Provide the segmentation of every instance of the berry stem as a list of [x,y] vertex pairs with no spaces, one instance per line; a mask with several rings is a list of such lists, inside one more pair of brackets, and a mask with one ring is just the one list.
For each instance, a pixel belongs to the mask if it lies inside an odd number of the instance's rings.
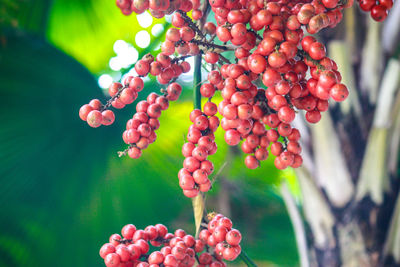
[[[195,56],[194,78],[193,85],[193,100],[194,108],[201,110],[201,95],[200,90],[202,79],[201,75],[202,61],[202,55],[201,53]],[[201,191],[196,197],[192,199],[192,203],[194,215],[196,230],[195,236],[198,237],[199,231],[200,233],[201,224],[204,218],[205,210],[205,195]],[[207,18],[208,14],[210,10],[210,6],[208,1],[204,1],[201,7],[204,15],[202,19],[198,21],[198,27],[185,13],[181,16],[188,18],[190,22],[188,21],[189,26],[193,25],[196,29],[193,28],[199,35],[204,41],[206,38],[202,31]]]
[[[198,109],[201,110],[201,95],[200,91],[201,83],[201,67],[202,55],[200,54],[195,57],[194,80],[193,97],[193,101],[194,109]],[[202,217],[201,213],[202,214],[205,208],[204,197],[203,193],[199,193],[196,197],[192,199],[192,203],[194,215],[196,230],[196,238],[198,234],[200,229],[200,228]]]
[[197,55],[196,54],[194,65],[195,63],[194,70],[194,81],[193,86],[194,84],[193,93],[193,101],[194,109],[200,109],[201,111],[201,96],[200,89],[202,80],[201,79],[201,64],[202,58],[201,54]]
[[110,106],[111,108],[112,103],[115,99],[119,98],[119,97],[124,89],[127,87],[125,86],[123,86],[123,88],[122,86],[114,96],[110,98],[104,106],[103,105],[100,111],[101,111],[101,112],[108,109]]
[[239,256],[240,259],[248,266],[253,267],[257,267],[257,266],[248,256],[245,252],[245,251],[242,250],[240,255]]
[[231,64],[230,60],[228,59],[224,56],[220,54],[219,56],[222,61],[228,64]]
[[233,50],[233,48],[229,48],[228,46],[220,45],[218,45],[212,42],[193,39],[189,42],[206,47],[208,49],[214,49],[214,48],[223,50],[224,51]]
[[[202,31],[192,20],[186,13],[180,10],[177,10],[178,14],[179,12],[186,23],[187,22],[189,27],[195,31],[202,39],[204,39],[206,38]],[[203,15],[206,16],[206,15],[207,14]]]

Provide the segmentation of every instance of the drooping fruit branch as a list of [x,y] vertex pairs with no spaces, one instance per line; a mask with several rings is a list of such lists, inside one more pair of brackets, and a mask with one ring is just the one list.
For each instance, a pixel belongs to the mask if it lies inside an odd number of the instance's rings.
[[[93,127],[112,124],[115,119],[114,113],[108,109],[112,106],[118,109],[135,101],[144,84],[142,77],[153,74],[161,85],[167,88],[161,90],[161,95],[150,93],[146,100],[137,103],[136,112],[127,124],[122,140],[129,146],[121,155],[127,154],[132,158],[139,158],[148,145],[156,140],[156,131],[160,126],[159,118],[170,102],[178,99],[182,89],[177,80],[181,74],[189,71],[191,66],[185,59],[195,55],[195,73],[193,91],[194,108],[189,117],[192,123],[188,131],[187,142],[182,146],[183,166],[178,175],[179,183],[184,195],[193,199],[197,233],[204,219],[204,194],[211,189],[210,178],[215,166],[206,158],[217,151],[214,133],[220,125],[225,132],[224,139],[229,146],[239,145],[246,155],[244,162],[247,168],[254,169],[260,166],[271,154],[275,156],[274,162],[277,169],[296,168],[302,165],[301,132],[291,125],[295,119],[302,119],[302,113],[308,123],[317,123],[321,118],[321,113],[327,111],[331,99],[338,102],[345,100],[349,93],[347,87],[341,83],[342,77],[335,62],[327,55],[325,45],[312,36],[323,29],[336,26],[342,19],[342,10],[353,5],[353,0],[298,0],[292,1],[236,0],[190,0],[117,0],[117,5],[125,15],[149,11],[156,19],[172,14],[172,27],[166,31],[166,39],[161,46],[161,52],[155,56],[146,55],[135,64],[136,77],[130,76],[120,83],[113,83],[109,89],[110,99],[105,105],[94,99],[80,109],[79,116]],[[241,250],[237,242],[239,235],[235,232],[232,238],[237,241],[228,242],[227,231],[233,231],[220,221],[227,221],[217,216],[208,224],[208,230],[203,229],[199,236],[202,241],[215,249],[215,258],[219,261],[221,257],[231,260],[237,257]],[[383,20],[393,4],[392,0],[361,0],[360,7],[371,12],[371,16],[376,20]],[[224,263],[212,263],[209,256],[196,257],[194,252],[189,252],[187,264],[176,263],[180,266],[192,266],[196,260],[203,265],[218,266]],[[161,251],[153,255],[145,255],[142,262],[135,266],[148,266],[145,264],[164,264]],[[201,69],[203,61],[212,68],[205,82],[201,81]],[[120,266],[109,262],[118,262],[117,257],[113,251],[106,262],[107,266]],[[216,24],[206,21],[210,8],[215,16]],[[219,90],[223,100],[217,104],[211,101]],[[256,266],[244,253],[241,258],[249,266]],[[235,61],[226,58],[226,51],[234,51]],[[134,241],[126,237],[119,246]],[[209,99],[202,109],[201,97]],[[224,44],[215,44],[215,37]],[[186,14],[192,10],[192,19]],[[217,116],[217,112],[222,116],[221,122]],[[140,233],[141,239],[147,239]]]

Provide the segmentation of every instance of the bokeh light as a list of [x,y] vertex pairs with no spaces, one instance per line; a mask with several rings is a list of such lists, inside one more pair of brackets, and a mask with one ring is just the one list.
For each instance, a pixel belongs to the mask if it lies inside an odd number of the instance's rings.
[[150,27],[153,22],[153,18],[148,12],[144,12],[144,13],[137,15],[136,17],[140,26],[144,28]]
[[141,48],[145,48],[149,46],[150,42],[150,35],[147,31],[143,30],[137,33],[135,37],[135,42],[137,46]]
[[112,79],[111,75],[108,74],[104,74],[100,76],[98,80],[98,83],[101,88],[105,89],[109,87],[113,81],[113,77]]
[[151,34],[156,37],[157,37],[162,34],[164,30],[164,26],[161,24],[156,24],[152,27],[151,32]]

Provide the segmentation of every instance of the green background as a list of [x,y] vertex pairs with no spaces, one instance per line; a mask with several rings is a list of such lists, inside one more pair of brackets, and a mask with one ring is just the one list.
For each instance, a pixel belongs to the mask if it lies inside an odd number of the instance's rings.
[[[183,196],[177,182],[177,173],[182,165],[183,157],[180,153],[184,135],[190,124],[188,115],[192,108],[190,84],[185,84],[183,97],[162,114],[157,141],[148,148],[140,159],[118,158],[117,151],[125,149],[121,136],[126,122],[134,113],[134,103],[116,112],[117,120],[113,126],[92,129],[78,117],[79,107],[94,98],[107,99],[97,82],[99,75],[106,74],[116,77],[130,68],[118,72],[111,70],[108,63],[115,54],[112,47],[116,40],[124,40],[134,46],[141,56],[148,52],[156,54],[161,37],[152,37],[151,47],[143,49],[136,46],[134,36],[140,30],[150,31],[151,26],[143,30],[134,14],[125,18],[111,0],[4,1],[0,12],[0,110],[0,266],[103,266],[98,250],[112,233],[119,232],[123,225],[132,223],[141,228],[151,224],[164,223],[172,232],[179,227],[193,234],[194,228],[191,201]],[[242,248],[261,266],[297,266],[297,252],[290,221],[276,187],[282,178],[288,178],[295,192],[296,186],[291,172],[277,172],[270,159],[255,171],[244,168],[243,155],[237,150],[227,148],[220,128],[217,132],[218,153],[209,158],[214,162],[217,172],[225,162],[230,161],[207,198],[207,210],[217,212],[223,197],[227,197],[229,206],[227,211],[244,237]],[[159,85],[150,79],[138,99],[144,99],[148,93],[159,91]],[[153,20],[153,24],[162,24],[168,27],[168,22],[164,20]]]

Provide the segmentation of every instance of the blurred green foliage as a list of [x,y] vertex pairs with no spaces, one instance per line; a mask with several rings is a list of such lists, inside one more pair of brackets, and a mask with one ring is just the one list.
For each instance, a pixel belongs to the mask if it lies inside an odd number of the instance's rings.
[[[194,228],[190,201],[183,196],[177,184],[177,173],[183,161],[180,151],[184,136],[190,124],[188,116],[193,104],[186,102],[172,103],[170,109],[163,113],[157,141],[148,148],[141,159],[118,158],[116,152],[125,148],[120,137],[126,121],[134,112],[134,104],[117,113],[117,122],[113,126],[91,129],[77,115],[80,106],[93,98],[105,99],[93,76],[104,71],[113,52],[112,47],[116,39],[122,39],[132,42],[133,34],[139,29],[134,16],[124,17],[114,5],[114,1],[78,1],[54,0],[51,7],[47,1],[25,1],[24,9],[35,2],[36,14],[49,14],[49,22],[44,24],[41,16],[35,16],[27,21],[21,12],[10,25],[19,25],[17,30],[5,30],[1,35],[2,43],[0,53],[0,95],[3,102],[0,108],[0,183],[0,266],[103,266],[97,251],[110,234],[119,231],[124,224],[133,223],[140,227],[157,223],[167,224],[171,231],[181,227],[192,234]],[[221,181],[228,182],[229,205],[235,225],[244,235],[243,247],[249,255],[264,266],[269,262],[281,266],[296,266],[297,254],[291,225],[282,201],[274,189],[283,175],[294,179],[291,172],[284,173],[277,171],[269,159],[256,172],[243,167],[243,155],[233,156],[224,142],[222,130],[217,131],[218,152],[210,158],[216,165],[216,174],[228,158],[230,162],[222,172],[208,198],[207,207],[210,211],[219,209]],[[150,91],[158,91],[159,87],[152,79],[139,97],[144,98]],[[184,95],[190,95],[189,88],[185,88]],[[45,35],[40,29],[47,24]]]
[[[115,5],[115,1],[105,0],[90,1],[72,0],[54,0],[50,12],[47,32],[47,36],[54,44],[86,66],[92,73],[98,73],[107,68],[109,60],[114,54],[111,48],[116,40],[124,40],[130,43],[135,43],[135,35],[138,31],[143,29],[139,24],[135,14],[128,16],[122,15],[120,11]],[[145,29],[150,32],[152,25],[165,23],[165,19],[157,19],[153,18],[153,23]],[[135,46],[140,54],[145,49]],[[153,44],[157,38],[150,34]]]

